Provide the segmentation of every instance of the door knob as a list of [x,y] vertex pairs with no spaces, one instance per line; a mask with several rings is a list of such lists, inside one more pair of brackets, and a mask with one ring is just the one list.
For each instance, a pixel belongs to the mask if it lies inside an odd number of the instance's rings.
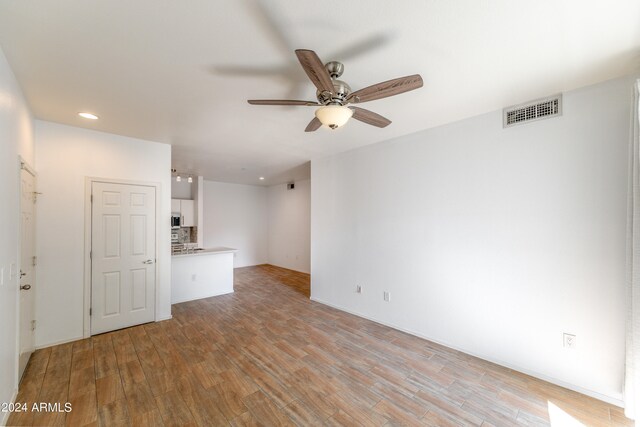
[[153,264],[153,260],[149,259],[142,262],[145,264]]
[[22,285],[20,286],[20,290],[29,290],[31,289],[31,285],[27,284],[26,285]]

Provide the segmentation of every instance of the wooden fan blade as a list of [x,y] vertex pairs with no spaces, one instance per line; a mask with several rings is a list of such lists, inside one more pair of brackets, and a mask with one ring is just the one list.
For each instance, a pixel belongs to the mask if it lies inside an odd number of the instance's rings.
[[314,51],[303,49],[297,49],[295,52],[302,67],[312,82],[321,92],[325,91],[333,93],[334,89],[332,81],[322,62]]
[[346,101],[358,103],[370,101],[395,95],[416,89],[423,86],[423,81],[420,75],[416,74],[383,82],[361,89],[350,94]]
[[349,107],[353,112],[352,118],[363,122],[376,127],[383,128],[391,124],[390,120],[378,114],[368,110],[357,107]]
[[305,130],[305,132],[312,132],[317,130],[322,124],[318,118],[316,117],[314,117],[309,123]]
[[275,105],[288,106],[286,105],[295,106],[317,106],[322,105],[317,102],[310,101],[292,100],[270,100],[267,99],[263,100],[248,100],[247,103],[254,105]]

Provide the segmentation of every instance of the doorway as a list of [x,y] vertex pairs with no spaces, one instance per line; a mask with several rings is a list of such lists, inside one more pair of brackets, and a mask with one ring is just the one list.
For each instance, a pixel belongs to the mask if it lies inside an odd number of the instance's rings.
[[124,183],[92,181],[90,201],[91,205],[91,242],[90,251],[91,273],[90,333],[93,335],[144,323],[155,321],[156,296],[156,186],[138,185]]
[[35,230],[35,206],[37,194],[36,189],[36,173],[22,160],[20,166],[20,211],[21,215],[20,230],[20,268],[19,291],[19,330],[18,335],[19,367],[18,374],[21,379],[34,347],[35,313],[35,299],[34,295],[36,282]]

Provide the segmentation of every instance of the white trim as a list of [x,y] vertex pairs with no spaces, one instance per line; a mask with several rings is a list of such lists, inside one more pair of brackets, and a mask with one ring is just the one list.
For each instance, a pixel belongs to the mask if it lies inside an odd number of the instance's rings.
[[[5,426],[7,425],[8,419],[11,414],[9,411],[5,413],[4,414],[0,420],[0,425]],[[14,391],[12,396],[10,400],[10,403],[15,403],[17,396],[18,392],[18,388],[14,388]]]
[[37,177],[37,172],[29,165],[25,159],[18,155],[20,163],[20,168],[21,170],[25,170],[32,175],[32,176]]
[[155,319],[155,322],[158,322],[172,319],[174,317],[171,315],[167,315],[169,316],[160,316]]
[[[83,338],[89,338],[91,335],[91,319],[89,315],[89,311],[91,307],[91,264],[90,253],[92,245],[91,236],[91,228],[92,224],[91,219],[91,204],[92,184],[96,182],[154,187],[155,189],[155,228],[156,232],[155,247],[155,258],[157,261],[159,252],[158,247],[161,238],[161,234],[158,222],[161,210],[161,183],[157,182],[150,182],[126,180],[113,179],[94,177],[85,177],[85,235],[84,258],[84,297],[83,330]],[[155,274],[155,302],[154,321],[166,320],[164,317],[160,318],[159,295],[159,273],[158,262],[154,262]]]
[[85,176],[85,213],[84,217],[85,223],[85,234],[84,257],[84,290],[83,297],[84,301],[83,308],[83,338],[87,338],[91,336],[90,329],[90,318],[89,311],[91,307],[91,262],[90,253],[92,245],[91,234],[91,214],[92,210],[91,207],[92,179]]
[[441,341],[436,340],[413,331],[399,327],[395,325],[374,319],[362,314],[324,301],[310,296],[310,300],[333,308],[371,321],[438,344],[466,354],[525,374],[536,378],[577,392],[585,395],[622,408],[624,407],[624,402],[620,399],[618,399],[559,380],[555,378],[526,369],[517,366],[503,361],[494,359],[483,355],[472,353],[460,348]]
[[[17,279],[16,283],[18,287],[15,298],[16,310],[16,322],[15,329],[16,333],[15,340],[15,372],[13,382],[14,387],[17,391],[20,379],[19,377],[20,351],[20,321],[21,317],[20,302],[20,292],[19,288],[20,284],[20,278],[17,272]],[[22,243],[22,205],[21,188],[22,182],[21,177],[21,173],[23,162],[22,156],[18,156],[18,169],[17,173],[18,189],[18,203],[17,207],[18,211],[18,240],[17,238],[16,269],[18,273],[21,267]],[[7,284],[10,286],[12,285],[11,277],[10,276]]]

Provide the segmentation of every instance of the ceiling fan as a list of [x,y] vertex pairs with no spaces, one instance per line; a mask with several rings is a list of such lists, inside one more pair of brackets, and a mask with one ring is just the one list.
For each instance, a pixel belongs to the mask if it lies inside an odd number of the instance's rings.
[[367,124],[382,128],[392,123],[387,118],[368,110],[353,106],[347,107],[349,103],[360,103],[388,97],[423,87],[423,80],[419,74],[412,75],[391,80],[369,86],[353,92],[348,84],[338,79],[344,71],[344,66],[341,62],[331,61],[324,65],[315,52],[311,50],[297,49],[295,53],[306,74],[317,89],[317,101],[285,100],[248,100],[249,104],[255,105],[304,106],[317,106],[314,119],[309,123],[305,130],[307,132],[315,131],[324,124],[331,129],[336,129],[345,124],[352,117]]

